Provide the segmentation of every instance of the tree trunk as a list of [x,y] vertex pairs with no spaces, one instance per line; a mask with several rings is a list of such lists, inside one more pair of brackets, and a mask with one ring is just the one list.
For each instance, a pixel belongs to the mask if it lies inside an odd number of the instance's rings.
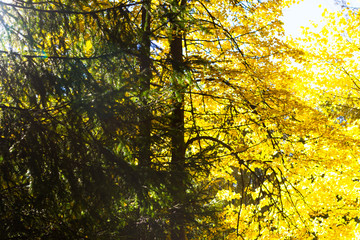
[[[149,105],[148,96],[150,88],[150,83],[152,78],[151,69],[150,49],[151,39],[151,30],[150,26],[151,18],[150,12],[151,0],[143,0],[141,11],[141,30],[140,55],[139,59],[140,65],[139,90],[139,99],[141,103],[138,116],[139,124],[139,136],[137,142],[139,167],[141,168],[144,179],[147,178],[146,174],[151,166],[151,130],[152,126],[151,119],[151,109]],[[137,238],[141,240],[154,239],[154,233],[150,230],[148,223],[144,223],[137,230],[138,237]],[[140,218],[142,218],[144,213],[140,211],[147,208],[146,202],[142,202],[146,205],[138,209]]]
[[150,82],[152,77],[151,72],[150,46],[151,42],[150,35],[151,34],[150,23],[151,17],[150,12],[150,8],[151,0],[144,0],[141,11],[142,17],[142,31],[140,53],[141,51],[140,64],[140,80],[139,87],[140,89],[139,94],[140,94],[139,98],[142,103],[139,116],[139,128],[140,136],[138,144],[139,152],[139,165],[143,167],[149,167],[151,160],[151,151],[150,147],[151,143],[151,110],[148,101],[148,93],[150,89]]
[[[184,96],[185,86],[181,83],[184,81],[178,81],[185,76],[183,76],[184,67],[183,64],[182,39],[183,39],[181,26],[178,21],[180,17],[178,11],[173,13],[170,20],[172,31],[170,39],[170,48],[171,62],[173,71],[173,80],[172,84],[174,93],[173,104],[172,102],[173,108],[171,122],[171,152],[172,156],[171,165],[171,182],[173,203],[170,220],[171,228],[171,240],[186,240],[185,223],[185,211],[186,189],[186,180],[187,176],[185,168],[185,161],[184,122]],[[186,1],[177,2],[173,5],[180,6],[180,11],[182,11]]]

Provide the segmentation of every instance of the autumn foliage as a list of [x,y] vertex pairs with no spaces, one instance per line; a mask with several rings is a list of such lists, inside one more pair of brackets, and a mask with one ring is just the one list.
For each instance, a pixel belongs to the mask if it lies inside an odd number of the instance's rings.
[[358,10],[349,8],[337,13],[324,13],[326,24],[319,34],[306,29],[304,39],[291,39],[284,36],[281,19],[283,9],[295,2],[288,0],[249,1],[157,0],[131,1],[86,0],[16,1],[0,3],[0,231],[4,239],[293,239],[355,239],[360,235],[359,169],[360,119],[359,101],[360,85],[358,68],[360,20]]

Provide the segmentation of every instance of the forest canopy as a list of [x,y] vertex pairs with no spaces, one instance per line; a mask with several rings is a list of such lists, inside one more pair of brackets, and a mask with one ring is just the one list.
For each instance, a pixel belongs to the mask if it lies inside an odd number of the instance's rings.
[[139,1],[117,0],[15,0],[0,2],[0,231],[2,239],[228,239],[355,239],[360,237],[359,162],[360,77],[358,73],[360,10],[343,4],[341,12],[324,12],[325,24],[320,32],[305,30],[304,37],[296,39],[285,38],[281,17],[284,8],[296,2],[291,0],[244,1],[224,0],[147,0]]

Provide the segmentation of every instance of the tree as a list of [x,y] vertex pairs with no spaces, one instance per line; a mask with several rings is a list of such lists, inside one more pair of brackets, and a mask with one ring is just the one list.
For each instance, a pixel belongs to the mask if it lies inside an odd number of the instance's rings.
[[[324,11],[324,26],[317,32],[312,32],[306,28],[304,32],[306,38],[295,40],[290,44],[296,44],[304,53],[304,62],[297,66],[287,65],[288,72],[300,80],[293,87],[294,91],[301,98],[307,101],[309,105],[316,109],[324,116],[333,122],[331,135],[323,135],[322,139],[327,141],[322,149],[318,149],[316,154],[321,162],[311,172],[311,183],[316,187],[316,191],[311,187],[304,191],[308,203],[312,208],[308,210],[310,224],[317,230],[319,238],[339,238],[352,239],[358,237],[358,204],[357,200],[358,193],[356,176],[359,169],[357,159],[359,149],[358,144],[357,122],[358,116],[358,100],[356,64],[357,39],[358,11],[354,7],[336,12]],[[313,145],[308,145],[308,149],[315,149]],[[317,140],[316,145],[321,141]],[[307,183],[304,181],[304,188]]]
[[[285,62],[303,60],[305,51],[291,48],[281,40],[281,10],[289,1],[274,0],[270,1],[108,1],[78,0],[74,1],[15,1],[11,3],[1,2],[2,45],[1,54],[0,107],[1,229],[7,238],[90,239],[220,239],[262,239],[294,237],[309,238],[322,237],[316,221],[332,219],[327,228],[350,229],[356,218],[352,214],[344,228],[337,226],[350,215],[342,214],[337,217],[329,213],[337,207],[336,200],[330,208],[321,208],[323,202],[310,193],[316,189],[324,189],[327,184],[350,174],[340,163],[333,166],[332,156],[353,162],[349,156],[356,151],[356,141],[327,115],[305,99],[299,76]],[[344,199],[344,190],[332,192],[329,196]],[[313,99],[323,99],[312,92]]]
[[[75,2],[25,3],[3,4],[3,26],[9,38],[4,45],[8,50],[3,52],[2,105],[2,118],[1,123],[4,146],[2,150],[2,214],[3,232],[7,237],[63,239],[86,238],[106,239],[129,235],[136,235],[136,196],[140,198],[144,196],[139,173],[134,169],[133,160],[127,152],[136,147],[133,139],[137,134],[137,113],[139,109],[135,101],[129,101],[128,91],[134,93],[135,69],[131,62],[135,57],[137,46],[133,39],[136,35],[131,30],[130,16],[121,4],[113,5],[109,2],[93,3],[94,16],[85,2]],[[115,20],[107,22],[105,15]],[[123,68],[117,68],[116,64],[124,64]],[[88,23],[95,28],[85,28]],[[98,32],[96,26],[103,31]],[[127,83],[120,79],[128,79]]]

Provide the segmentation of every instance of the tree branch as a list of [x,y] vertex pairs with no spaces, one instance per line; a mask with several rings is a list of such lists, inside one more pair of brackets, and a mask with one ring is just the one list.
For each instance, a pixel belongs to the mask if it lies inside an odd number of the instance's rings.
[[32,7],[23,6],[15,4],[9,3],[7,3],[0,1],[0,5],[2,5],[15,8],[22,9],[30,10],[38,12],[49,13],[71,14],[80,15],[91,15],[99,13],[117,9],[122,8],[138,5],[140,4],[140,2],[138,3],[124,4],[120,4],[113,7],[102,9],[91,11],[84,11],[64,10],[50,10],[40,9]]
[[238,155],[238,154],[246,151],[247,149],[244,150],[239,152],[236,152],[231,146],[216,138],[208,136],[199,136],[192,138],[188,140],[185,144],[185,149],[187,149],[189,145],[191,145],[193,142],[201,140],[209,140],[217,143],[223,146],[229,150],[232,154],[239,162],[240,164],[244,164],[244,160],[240,159]]

